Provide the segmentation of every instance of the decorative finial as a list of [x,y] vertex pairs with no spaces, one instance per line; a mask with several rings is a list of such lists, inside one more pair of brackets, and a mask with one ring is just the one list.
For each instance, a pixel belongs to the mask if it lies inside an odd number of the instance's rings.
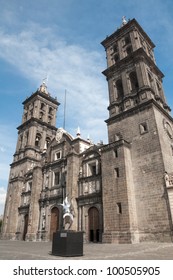
[[48,83],[49,75],[47,74],[45,78],[44,78],[42,83],[47,85]]
[[79,126],[78,125],[76,136],[79,137],[81,136],[79,135],[81,135]]
[[42,80],[42,83],[39,89],[40,91],[40,92],[48,94],[47,88],[46,81],[48,81],[48,76]]
[[122,19],[122,25],[123,27],[126,23],[127,25],[127,21],[125,16],[123,16]]

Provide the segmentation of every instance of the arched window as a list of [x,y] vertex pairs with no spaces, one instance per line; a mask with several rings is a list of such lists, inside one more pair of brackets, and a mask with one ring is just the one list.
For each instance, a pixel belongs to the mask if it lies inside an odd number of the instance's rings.
[[119,54],[118,53],[114,55],[114,59],[115,63],[119,61]]
[[150,73],[148,73],[148,77],[151,88],[154,90],[154,84],[153,79]]
[[138,90],[139,88],[139,86],[136,73],[134,70],[133,73],[132,71],[129,75],[131,86],[131,90],[133,91],[134,90]]
[[51,107],[49,107],[49,114],[52,115],[53,113],[53,108]]
[[48,137],[47,136],[45,141],[46,149],[47,149],[50,143],[51,139]]
[[117,98],[119,98],[123,97],[124,93],[123,89],[122,80],[120,79],[116,81],[117,94]]
[[125,36],[124,40],[126,45],[130,44],[131,43],[131,39],[129,34]]
[[128,46],[126,49],[127,56],[128,55],[132,53],[132,46]]
[[33,115],[33,109],[31,109],[30,112],[30,117],[34,116]]
[[113,49],[114,54],[115,53],[118,52],[118,45],[116,44],[114,44]]
[[52,117],[50,116],[48,116],[48,124],[51,124],[52,120]]
[[19,143],[18,146],[19,144],[19,149],[23,148],[22,147],[23,138],[23,134],[19,136]]
[[46,109],[45,108],[45,104],[43,103],[41,103],[40,108],[42,110]]
[[40,147],[41,135],[42,134],[38,133],[36,135],[35,141],[35,145],[36,147]]
[[44,116],[43,112],[40,112],[39,119],[42,120],[43,120],[43,114]]
[[149,77],[150,86],[152,83],[152,78],[149,72],[148,74],[148,79]]
[[158,93],[161,98],[163,99],[163,95],[162,88],[161,84],[158,82],[156,82],[157,88]]

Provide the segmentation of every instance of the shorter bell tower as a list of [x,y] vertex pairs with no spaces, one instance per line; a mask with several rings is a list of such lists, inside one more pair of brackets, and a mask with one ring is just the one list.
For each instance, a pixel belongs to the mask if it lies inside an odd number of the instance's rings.
[[[26,239],[25,233],[28,232],[28,240],[38,226],[39,212],[39,206],[38,202],[40,195],[42,184],[42,169],[41,162],[42,156],[47,149],[49,144],[56,134],[57,129],[56,126],[56,115],[59,103],[56,98],[53,98],[48,91],[45,83],[43,82],[36,92],[34,93],[23,102],[24,108],[22,122],[18,128],[18,137],[16,149],[14,156],[14,159],[11,165],[8,189],[4,215],[3,238]],[[33,240],[37,238],[32,236]],[[26,228],[28,226],[31,228]]]
[[17,143],[16,152],[14,156],[14,161],[17,161],[20,157],[20,159],[27,156],[32,158],[34,160],[39,160],[41,153],[45,150],[56,133],[56,114],[59,103],[56,99],[51,97],[51,96],[47,90],[47,85],[43,82],[39,89],[33,94],[23,102],[24,110],[22,120],[22,124],[18,128],[18,139]]

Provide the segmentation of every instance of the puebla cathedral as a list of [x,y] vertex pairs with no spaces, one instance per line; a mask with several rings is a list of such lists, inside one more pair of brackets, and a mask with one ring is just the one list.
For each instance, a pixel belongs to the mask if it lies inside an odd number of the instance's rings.
[[63,228],[63,213],[62,202],[67,195],[73,205],[74,219],[71,230],[84,232],[84,242],[121,243],[156,242],[172,242],[173,238],[173,120],[170,114],[170,109],[166,102],[165,96],[162,85],[163,74],[156,64],[153,50],[155,45],[135,19],[127,21],[123,18],[122,25],[101,43],[106,50],[107,68],[103,72],[108,83],[109,101],[109,116],[106,121],[108,133],[108,144],[100,143],[96,145],[81,137],[79,130],[75,138],[62,128],[56,128],[56,115],[59,104],[58,100],[51,96],[45,83],[34,93],[23,102],[23,112],[22,121],[18,128],[18,136],[16,148],[10,170],[9,181],[3,220],[2,239],[34,241],[52,241],[53,233]]

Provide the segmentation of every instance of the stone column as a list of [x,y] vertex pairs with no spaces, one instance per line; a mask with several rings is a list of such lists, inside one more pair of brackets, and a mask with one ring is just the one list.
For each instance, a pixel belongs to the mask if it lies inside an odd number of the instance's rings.
[[31,126],[33,127],[29,129],[29,133],[28,144],[30,146],[35,146],[36,131],[38,129],[34,126]]
[[149,85],[148,81],[148,77],[146,68],[146,64],[144,62],[140,62],[139,66],[140,64],[140,69],[142,74],[143,84],[145,86]]
[[[77,213],[77,204],[75,198],[78,197],[78,179],[80,166],[79,159],[78,155],[76,154],[72,151],[72,153],[68,155],[67,160],[67,177],[66,190],[66,194],[68,194],[70,199],[73,199],[73,205],[75,213]],[[77,230],[77,220],[75,217],[72,226],[71,230]]]
[[127,75],[126,71],[123,71],[122,74],[122,80],[123,88],[124,96],[128,95],[129,93],[128,86]]
[[40,195],[42,188],[42,172],[41,167],[35,167],[33,170],[32,193],[31,191],[31,201],[29,215],[29,224],[30,226],[28,228],[27,238],[30,240],[36,240],[37,234],[37,232],[39,228],[39,220],[40,216],[39,201]]

